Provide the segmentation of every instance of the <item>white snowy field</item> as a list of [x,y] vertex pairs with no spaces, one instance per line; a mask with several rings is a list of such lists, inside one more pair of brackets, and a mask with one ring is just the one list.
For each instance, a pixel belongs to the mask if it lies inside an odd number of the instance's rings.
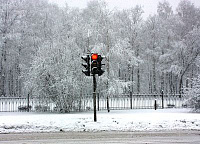
[[97,113],[97,122],[93,122],[93,112],[76,113],[66,114],[60,114],[26,113],[0,113],[0,133],[9,133],[46,132],[72,131],[92,131],[90,132],[99,131],[152,131],[175,130],[200,130],[200,114],[196,113],[190,113],[190,109],[163,109],[165,110],[160,109],[156,111],[152,109],[146,109],[142,110],[137,109],[133,110],[119,110],[112,111],[108,114],[105,110]]

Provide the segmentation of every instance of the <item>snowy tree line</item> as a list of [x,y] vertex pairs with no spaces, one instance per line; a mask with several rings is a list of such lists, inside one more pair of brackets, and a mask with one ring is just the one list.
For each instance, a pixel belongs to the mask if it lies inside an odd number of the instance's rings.
[[[105,61],[105,72],[102,76],[98,78],[98,92],[104,95],[113,95],[132,92],[135,93],[159,93],[163,90],[166,93],[178,94],[187,93],[195,89],[197,83],[194,82],[200,75],[200,8],[196,7],[189,0],[182,0],[174,11],[167,1],[160,2],[157,7],[157,14],[151,15],[145,19],[143,17],[143,11],[142,7],[138,5],[130,9],[120,10],[115,9],[113,10],[108,9],[106,2],[99,0],[89,1],[85,9],[71,8],[67,6],[61,8],[56,5],[50,3],[46,0],[0,0],[0,97],[27,97],[27,95],[50,99],[60,105],[65,105],[70,106],[75,100],[80,99],[88,94],[92,94],[92,78],[86,76],[82,73],[81,56],[89,52],[94,52],[106,56]],[[185,87],[187,90],[183,91]]]

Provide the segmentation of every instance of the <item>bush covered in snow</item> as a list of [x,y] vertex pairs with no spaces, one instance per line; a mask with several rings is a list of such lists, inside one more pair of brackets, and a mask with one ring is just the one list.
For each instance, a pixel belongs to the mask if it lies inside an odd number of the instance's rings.
[[193,80],[192,84],[192,88],[187,88],[186,87],[185,92],[188,97],[187,103],[189,107],[190,106],[195,112],[200,112],[200,74],[198,77]]

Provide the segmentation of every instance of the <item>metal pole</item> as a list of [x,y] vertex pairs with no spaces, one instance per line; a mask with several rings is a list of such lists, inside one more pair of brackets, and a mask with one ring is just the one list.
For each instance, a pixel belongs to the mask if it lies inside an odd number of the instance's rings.
[[154,105],[155,111],[157,108],[157,100],[155,98],[155,102]]
[[99,102],[100,104],[99,99],[99,93],[97,93],[97,109],[99,112],[99,104],[100,106]]
[[97,120],[96,109],[96,88],[97,84],[96,83],[96,78],[94,73],[93,75],[93,99],[94,113],[94,122],[98,121]]
[[130,104],[131,110],[133,108],[132,105],[132,92],[130,92]]
[[162,89],[162,109],[164,109],[164,93]]
[[27,112],[29,112],[30,104],[29,106],[30,101],[30,97],[28,92],[27,103]]
[[107,106],[108,114],[110,112],[109,101],[108,94],[107,96]]

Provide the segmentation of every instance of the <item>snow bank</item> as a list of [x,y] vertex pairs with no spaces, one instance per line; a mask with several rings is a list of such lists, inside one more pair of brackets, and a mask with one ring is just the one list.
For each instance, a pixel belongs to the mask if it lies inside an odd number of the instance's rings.
[[93,122],[93,113],[91,112],[86,113],[66,114],[49,114],[27,113],[0,113],[0,133],[8,133],[31,132],[48,132],[71,131],[150,131],[173,130],[200,130],[200,114],[194,113],[190,113],[188,109],[165,109],[163,110],[130,110],[112,111],[108,113],[105,111],[97,113],[97,122]]

